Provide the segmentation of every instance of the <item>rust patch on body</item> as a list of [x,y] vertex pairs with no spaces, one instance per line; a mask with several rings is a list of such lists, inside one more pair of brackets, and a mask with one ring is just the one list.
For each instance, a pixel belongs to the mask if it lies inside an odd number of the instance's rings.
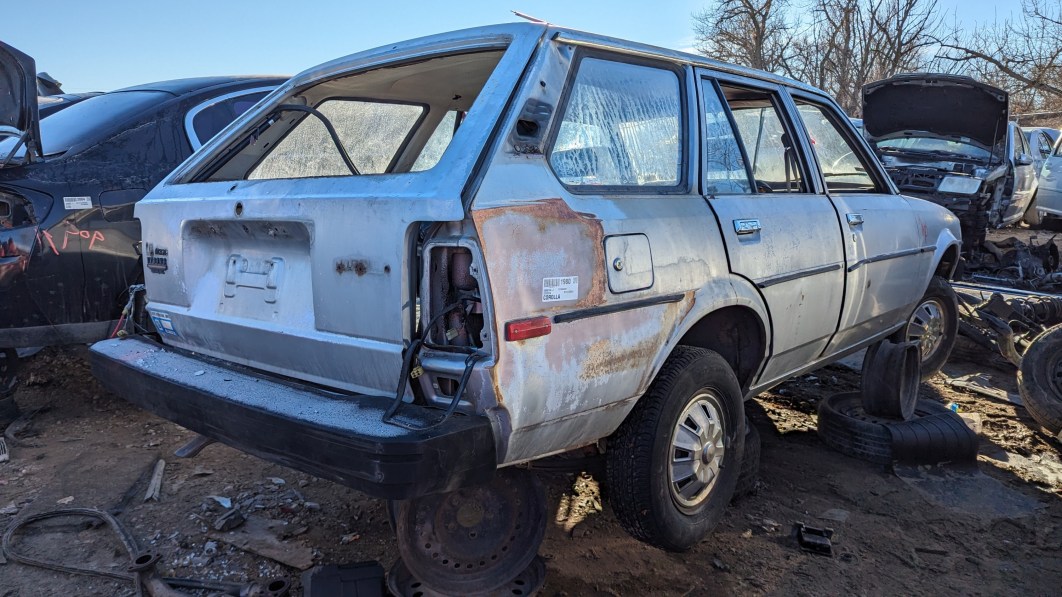
[[345,273],[352,272],[360,277],[365,275],[368,271],[368,265],[365,260],[357,259],[340,259],[336,261],[335,269],[336,273],[341,275]]
[[[542,277],[580,275],[580,298],[575,302],[544,303],[539,300],[532,305],[526,305],[522,315],[548,310],[566,310],[600,305],[604,302],[606,285],[604,269],[603,229],[601,220],[594,214],[575,212],[562,198],[549,198],[530,203],[502,206],[472,211],[472,217],[487,260],[489,273],[493,280],[504,281],[510,286],[530,287],[537,284],[540,293]],[[550,255],[562,255],[567,257],[565,265],[572,268],[548,270],[539,265],[549,261]],[[508,257],[521,253],[530,257],[518,267],[510,264]],[[587,291],[581,290],[586,283]]]
[[659,347],[656,336],[642,341],[632,346],[617,346],[609,339],[601,339],[594,342],[589,346],[580,374],[581,380],[589,380],[608,376],[625,371],[644,369],[650,365]]

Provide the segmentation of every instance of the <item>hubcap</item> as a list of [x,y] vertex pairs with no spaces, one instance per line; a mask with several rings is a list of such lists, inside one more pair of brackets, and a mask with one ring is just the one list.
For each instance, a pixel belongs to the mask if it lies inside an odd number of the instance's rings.
[[943,345],[945,332],[944,311],[943,305],[936,299],[928,299],[917,307],[909,320],[907,330],[907,340],[919,342],[922,362],[929,360]]
[[678,505],[687,508],[697,507],[708,496],[717,481],[725,452],[725,426],[721,416],[720,399],[711,392],[697,394],[682,413],[672,434],[670,450],[669,483],[672,497]]

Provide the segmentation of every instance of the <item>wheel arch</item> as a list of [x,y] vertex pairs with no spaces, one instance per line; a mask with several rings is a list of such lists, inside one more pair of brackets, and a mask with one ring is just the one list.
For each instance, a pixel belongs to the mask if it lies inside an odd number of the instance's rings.
[[731,305],[714,310],[706,314],[690,326],[678,341],[676,346],[691,346],[711,350],[721,355],[730,365],[742,387],[743,391],[747,391],[766,359],[767,350],[767,331],[764,323],[752,308],[742,305]]
[[933,275],[940,276],[948,280],[953,279],[959,263],[960,257],[960,244],[957,242],[948,244],[938,256],[935,256],[935,266],[933,270]]

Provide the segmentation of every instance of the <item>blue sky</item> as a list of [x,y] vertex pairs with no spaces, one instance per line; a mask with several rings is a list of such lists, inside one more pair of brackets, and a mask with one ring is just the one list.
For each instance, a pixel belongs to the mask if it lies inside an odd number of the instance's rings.
[[[65,91],[106,90],[166,79],[217,74],[292,74],[328,60],[387,43],[450,30],[518,20],[510,11],[518,10],[561,25],[676,49],[690,48],[693,40],[691,15],[708,4],[703,0],[474,0],[460,2],[328,0],[285,1],[261,0],[52,0],[31,2],[8,0],[0,24],[0,39],[36,58],[37,66],[63,82]],[[940,0],[940,7],[951,14],[961,4],[964,14],[955,16],[964,24],[992,20],[998,12],[1001,17],[1010,9],[997,7],[993,0]],[[1017,0],[1002,0],[1000,6],[1018,5]]]

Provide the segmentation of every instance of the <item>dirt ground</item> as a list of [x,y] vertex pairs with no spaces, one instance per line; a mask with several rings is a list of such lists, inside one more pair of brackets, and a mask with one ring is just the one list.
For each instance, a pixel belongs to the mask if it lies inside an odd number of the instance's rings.
[[[628,538],[606,508],[576,527],[571,537],[551,523],[540,551],[548,569],[543,595],[649,595],[752,594],[793,595],[882,594],[1057,595],[1062,582],[1062,468],[1059,443],[1036,430],[1021,406],[951,389],[942,376],[923,386],[923,398],[959,403],[962,412],[979,414],[983,430],[978,473],[941,472],[924,468],[894,473],[829,451],[815,435],[815,403],[830,393],[858,388],[858,374],[840,364],[790,382],[748,404],[749,415],[763,438],[761,480],[755,494],[735,502],[712,537],[684,554],[665,553]],[[247,456],[222,445],[211,445],[197,459],[176,459],[171,453],[193,436],[187,431],[133,407],[99,387],[88,372],[81,349],[49,349],[28,360],[16,399],[23,412],[36,412],[11,449],[11,461],[0,465],[0,527],[20,517],[61,507],[91,507],[115,511],[142,546],[162,553],[161,570],[167,576],[243,581],[284,576],[297,581],[299,571],[211,537],[207,531],[223,509],[212,496],[227,498],[251,515],[288,523],[275,531],[289,557],[312,557],[317,564],[378,560],[388,568],[398,556],[383,504],[358,492]],[[73,565],[123,571],[123,553],[105,528],[53,523],[20,537],[19,551]],[[51,595],[133,595],[131,583],[49,571],[10,562],[0,565],[0,597]],[[800,551],[789,537],[793,522],[835,529],[833,558]],[[167,461],[159,500],[142,502],[150,473],[159,456]],[[552,510],[573,481],[571,474],[544,474]],[[1012,369],[988,369],[996,385],[1016,395]],[[955,362],[946,369],[952,376],[986,368],[983,364]]]

